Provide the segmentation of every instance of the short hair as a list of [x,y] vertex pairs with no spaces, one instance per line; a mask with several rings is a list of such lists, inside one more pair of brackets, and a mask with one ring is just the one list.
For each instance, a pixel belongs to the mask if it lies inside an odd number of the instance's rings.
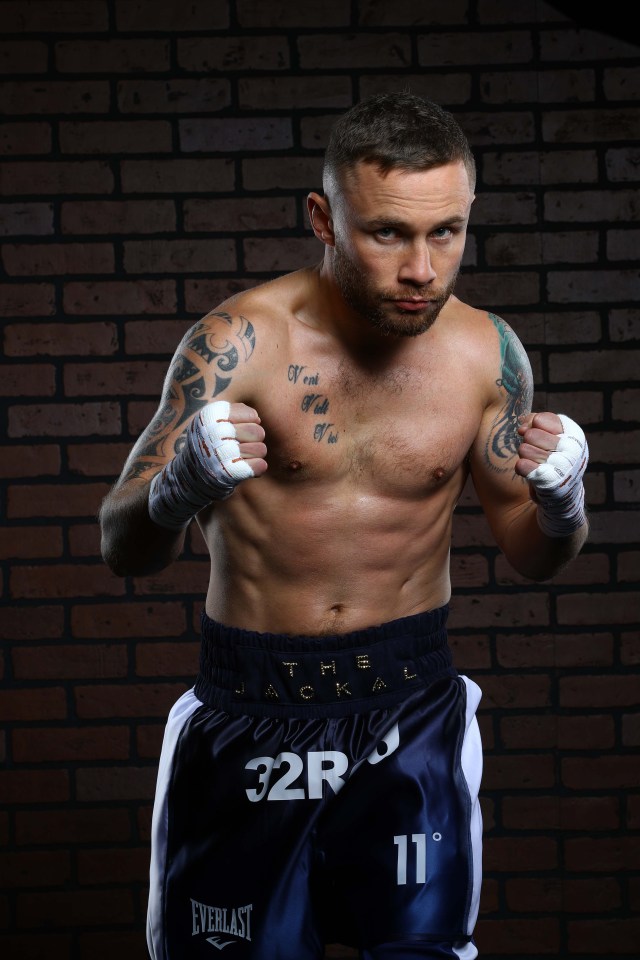
[[385,173],[394,168],[401,168],[417,170],[427,169],[462,160],[467,170],[473,190],[475,186],[476,169],[474,157],[466,136],[454,116],[436,103],[407,92],[373,95],[359,102],[342,115],[333,126],[324,158],[323,183],[325,195],[332,181],[339,183],[341,174],[361,161],[372,163]]

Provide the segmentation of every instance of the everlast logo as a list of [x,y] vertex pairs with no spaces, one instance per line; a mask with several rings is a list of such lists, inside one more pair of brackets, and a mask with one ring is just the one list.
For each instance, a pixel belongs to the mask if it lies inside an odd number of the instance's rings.
[[[191,899],[192,923],[192,936],[199,934],[221,934],[231,937],[251,941],[251,920],[252,904],[234,908],[220,907],[214,907]],[[218,936],[208,936],[206,941],[221,950],[235,941]]]

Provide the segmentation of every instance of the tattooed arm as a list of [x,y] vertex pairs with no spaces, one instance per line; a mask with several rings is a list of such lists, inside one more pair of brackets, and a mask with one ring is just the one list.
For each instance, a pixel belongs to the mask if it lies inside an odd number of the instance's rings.
[[[496,541],[511,564],[522,575],[537,581],[550,579],[578,554],[587,536],[586,524],[570,535],[561,537],[548,537],[539,528],[536,504],[525,476],[555,449],[563,425],[555,413],[532,413],[533,381],[529,360],[522,345],[512,329],[496,315],[489,314],[498,335],[499,359],[492,361],[494,373],[493,396],[485,411],[481,427],[471,452],[471,471],[475,487]],[[521,454],[522,434],[527,431],[527,437],[536,437],[536,446],[527,443],[527,456],[537,458],[525,460]]]
[[185,530],[172,531],[151,521],[148,508],[149,485],[156,474],[184,448],[188,425],[199,410],[213,400],[224,399],[231,403],[241,453],[254,470],[256,476],[265,471],[264,445],[258,442],[264,435],[256,412],[243,404],[233,403],[255,346],[255,335],[252,325],[243,317],[217,311],[191,327],[180,343],[168,370],[158,410],[133,447],[120,477],[102,504],[99,515],[102,537],[102,555],[108,566],[119,575],[148,573],[162,569],[178,557],[183,548]]

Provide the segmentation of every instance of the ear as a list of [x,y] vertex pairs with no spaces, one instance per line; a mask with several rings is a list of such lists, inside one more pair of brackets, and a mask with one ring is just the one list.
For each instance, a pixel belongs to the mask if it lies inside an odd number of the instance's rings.
[[307,206],[310,223],[316,237],[327,246],[334,246],[335,240],[331,210],[327,198],[323,197],[313,191],[307,198]]

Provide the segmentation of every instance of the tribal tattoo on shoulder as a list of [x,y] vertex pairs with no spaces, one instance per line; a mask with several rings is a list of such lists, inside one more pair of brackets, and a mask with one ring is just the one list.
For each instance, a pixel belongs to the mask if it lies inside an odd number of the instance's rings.
[[[233,316],[220,310],[210,314],[191,328],[180,343],[166,377],[164,399],[159,411],[145,431],[146,443],[142,446],[128,473],[128,478],[139,476],[155,466],[152,458],[172,456],[181,449],[185,441],[185,430],[176,439],[175,432],[199,410],[228,387],[239,364],[248,360],[254,351],[256,339],[253,325],[243,315]],[[216,317],[224,323],[216,323],[215,329],[206,321]]]
[[488,313],[499,335],[500,353],[500,375],[496,383],[503,397],[504,403],[493,423],[486,443],[485,452],[486,461],[492,469],[501,472],[510,468],[510,462],[517,452],[520,441],[518,432],[519,417],[530,411],[533,398],[533,389],[530,364],[526,352],[514,332],[504,320],[492,313]]

